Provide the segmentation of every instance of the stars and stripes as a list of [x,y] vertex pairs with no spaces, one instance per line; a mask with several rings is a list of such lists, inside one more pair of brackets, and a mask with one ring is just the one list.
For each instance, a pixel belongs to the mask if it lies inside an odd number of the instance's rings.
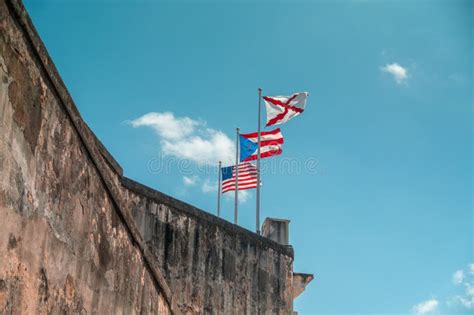
[[309,94],[306,92],[299,92],[301,93],[296,93],[290,96],[277,96],[273,97],[269,96],[264,96],[263,99],[265,103],[267,112],[267,126],[282,124],[303,112],[305,108],[307,98]]
[[[243,190],[255,188],[257,187],[257,169],[252,163],[246,162],[238,165],[238,171],[239,169],[238,178],[238,190]],[[235,191],[236,181],[235,165],[233,166],[225,167],[221,168],[222,176],[222,193],[230,191]]]
[[[263,158],[281,154],[282,152],[282,144],[284,143],[284,139],[282,134],[279,128],[271,131],[265,132],[261,132],[261,150],[260,157]],[[257,132],[253,133],[245,134],[240,134],[240,161],[247,161],[256,160],[258,155],[258,133]]]

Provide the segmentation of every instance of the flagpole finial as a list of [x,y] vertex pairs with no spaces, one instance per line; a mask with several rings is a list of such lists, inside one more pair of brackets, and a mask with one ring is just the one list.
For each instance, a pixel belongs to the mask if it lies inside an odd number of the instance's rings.
[[258,92],[259,90],[261,93],[262,89],[263,88],[258,88]]

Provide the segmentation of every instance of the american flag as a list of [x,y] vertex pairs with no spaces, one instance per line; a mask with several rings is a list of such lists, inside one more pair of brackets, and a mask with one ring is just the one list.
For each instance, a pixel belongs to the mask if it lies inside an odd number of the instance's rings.
[[[257,168],[252,163],[246,162],[238,165],[239,169],[238,178],[238,190],[243,190],[255,188],[257,187]],[[236,182],[235,173],[235,166],[236,165],[222,168],[222,193],[230,191],[235,191],[235,180]]]

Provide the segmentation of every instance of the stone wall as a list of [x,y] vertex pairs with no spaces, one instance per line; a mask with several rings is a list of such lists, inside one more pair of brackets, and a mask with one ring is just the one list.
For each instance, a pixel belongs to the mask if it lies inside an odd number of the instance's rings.
[[292,274],[293,252],[291,247],[281,245],[218,218],[182,202],[153,190],[128,179],[124,179],[123,184],[128,190],[126,199],[130,202],[128,208],[132,213],[144,239],[159,263],[165,277],[175,295],[176,302],[183,313],[203,314],[291,314],[293,297],[292,284]]
[[178,314],[292,314],[293,253],[291,247],[281,245],[123,177],[121,168],[83,121],[33,26],[20,0],[0,0],[0,305],[0,313],[44,313],[131,314],[135,313]]

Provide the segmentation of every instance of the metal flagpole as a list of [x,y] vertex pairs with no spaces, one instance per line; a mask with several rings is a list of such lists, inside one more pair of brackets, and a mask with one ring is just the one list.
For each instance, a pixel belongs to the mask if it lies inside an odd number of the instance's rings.
[[259,97],[258,102],[258,141],[257,164],[257,180],[256,203],[256,233],[260,235],[260,186],[261,178],[260,169],[261,147],[261,106],[262,90],[260,87],[258,90]]
[[235,195],[234,216],[234,224],[238,225],[238,186],[239,164],[239,134],[240,129],[236,127],[236,153],[235,174]]
[[217,216],[220,217],[220,208],[221,190],[221,167],[222,163],[223,162],[219,161],[218,172],[218,188],[217,205]]

